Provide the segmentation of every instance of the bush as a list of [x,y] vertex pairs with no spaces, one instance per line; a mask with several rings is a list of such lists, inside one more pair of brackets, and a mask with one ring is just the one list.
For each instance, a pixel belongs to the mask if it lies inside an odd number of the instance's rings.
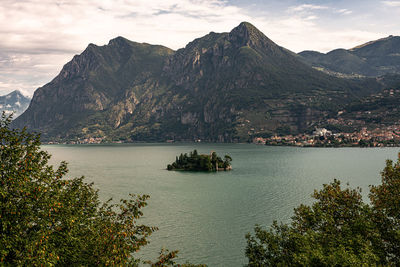
[[385,168],[382,173],[382,184],[378,186],[371,186],[370,200],[372,204],[367,204],[363,202],[359,189],[341,189],[340,181],[336,180],[330,184],[324,185],[322,190],[314,192],[313,196],[317,201],[311,206],[301,205],[295,209],[295,213],[290,224],[279,224],[275,221],[268,231],[256,225],[254,235],[246,235],[247,240],[246,255],[249,261],[248,266],[363,266],[389,265],[398,266],[400,261],[400,156],[396,164],[388,160]]
[[[111,204],[111,200],[105,203],[99,202],[98,193],[91,184],[85,183],[83,177],[70,179],[64,178],[68,171],[66,162],[62,162],[56,170],[48,164],[50,156],[47,152],[40,150],[40,135],[29,133],[25,129],[19,130],[13,130],[9,127],[11,119],[3,114],[0,120],[0,252],[0,264],[23,266],[56,265],[70,266],[77,265],[83,266],[104,265],[138,265],[140,259],[135,258],[135,252],[148,243],[147,238],[158,228],[140,224],[139,219],[143,214],[141,210],[147,203],[148,195],[137,196],[133,195],[127,200],[123,200],[118,204]],[[158,262],[150,263],[155,266],[169,266],[175,264],[174,260],[177,250],[167,253],[161,252]]]

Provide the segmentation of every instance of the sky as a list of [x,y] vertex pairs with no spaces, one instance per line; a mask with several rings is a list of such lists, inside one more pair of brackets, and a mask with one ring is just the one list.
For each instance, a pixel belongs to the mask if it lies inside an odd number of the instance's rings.
[[178,0],[0,0],[0,95],[16,90],[31,96],[37,88],[51,81],[75,54],[80,54],[89,44],[104,45],[117,36],[122,36],[133,41],[164,45],[173,49],[182,48],[189,42],[210,32],[228,32],[244,20],[250,22],[276,43],[295,52],[306,50],[313,50],[327,52],[337,48],[344,48],[348,49],[363,43],[390,35],[400,35],[400,1],[343,0]]

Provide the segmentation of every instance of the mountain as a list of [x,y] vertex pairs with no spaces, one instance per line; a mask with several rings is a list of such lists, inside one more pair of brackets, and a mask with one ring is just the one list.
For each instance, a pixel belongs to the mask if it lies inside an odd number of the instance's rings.
[[332,72],[340,75],[341,74],[357,76],[357,75],[375,77],[387,74],[400,74],[400,36],[390,36],[388,37],[366,43],[348,50],[342,49],[337,49],[325,54],[314,51],[304,51],[299,54],[306,63],[316,68],[319,68],[327,72]]
[[[153,76],[160,76],[164,59],[174,51],[164,47],[135,43],[121,37],[117,37],[104,46],[89,45],[82,54],[74,56],[72,60],[65,65],[58,76],[49,83],[35,91],[31,104],[28,109],[15,123],[26,125],[31,129],[43,132],[44,136],[58,135],[63,137],[71,135],[77,135],[81,131],[88,131],[84,125],[97,128],[90,133],[103,135],[104,127],[115,128],[118,124],[119,116],[123,116],[123,113],[132,113],[136,102],[136,95],[132,92],[137,88],[149,88],[155,85],[151,80]],[[108,117],[112,118],[113,123],[109,125]],[[97,127],[98,123],[102,123],[101,127]],[[119,107],[121,110],[116,111]],[[118,115],[114,116],[117,111]]]
[[247,140],[251,135],[266,135],[276,132],[296,132],[303,131],[351,101],[380,90],[381,85],[373,80],[367,83],[336,78],[314,69],[300,60],[296,54],[274,43],[250,23],[244,22],[228,33],[210,33],[189,43],[186,47],[175,51],[162,46],[136,43],[120,37],[112,40],[105,46],[89,45],[83,53],[74,57],[51,82],[36,90],[30,106],[13,124],[18,127],[26,126],[30,129],[42,132],[45,140],[74,140],[78,138],[97,137],[107,140],[138,141],[191,140],[197,139],[226,142]]
[[6,114],[10,114],[13,113],[13,117],[14,119],[24,112],[28,107],[31,99],[23,95],[20,91],[16,90],[4,96],[0,96],[0,112],[1,114],[4,110]]

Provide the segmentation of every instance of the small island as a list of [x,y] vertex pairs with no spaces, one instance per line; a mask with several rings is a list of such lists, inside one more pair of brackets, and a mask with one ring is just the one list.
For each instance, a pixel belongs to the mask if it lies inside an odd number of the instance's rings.
[[182,154],[178,157],[176,157],[176,161],[171,164],[167,164],[167,170],[193,171],[213,172],[220,171],[227,171],[232,169],[230,162],[233,160],[229,155],[224,155],[224,160],[216,154],[217,153],[212,151],[210,155],[202,154],[198,154],[197,150],[194,150],[193,152]]

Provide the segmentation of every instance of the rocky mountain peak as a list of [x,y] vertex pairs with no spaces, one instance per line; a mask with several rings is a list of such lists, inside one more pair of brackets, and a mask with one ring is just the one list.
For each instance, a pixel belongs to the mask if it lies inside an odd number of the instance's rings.
[[10,93],[9,94],[10,96],[23,97],[24,96],[19,90],[15,90]]
[[99,64],[98,65],[97,55],[99,48],[97,45],[90,43],[84,51],[80,55],[75,55],[71,61],[64,65],[60,73],[55,79],[54,81],[58,81],[71,79],[71,78],[84,76],[89,70],[93,70],[97,68]]
[[236,44],[240,46],[248,46],[252,47],[257,46],[276,46],[276,45],[260,31],[254,26],[250,23],[246,22],[242,22],[229,33],[229,39],[231,42]]
[[259,32],[259,31],[255,26],[248,22],[241,22],[238,26],[233,29],[232,29],[231,33],[238,31],[242,31],[255,32]]
[[110,40],[108,44],[108,45],[115,46],[122,46],[127,45],[130,41],[127,39],[121,36],[119,36],[115,38]]

